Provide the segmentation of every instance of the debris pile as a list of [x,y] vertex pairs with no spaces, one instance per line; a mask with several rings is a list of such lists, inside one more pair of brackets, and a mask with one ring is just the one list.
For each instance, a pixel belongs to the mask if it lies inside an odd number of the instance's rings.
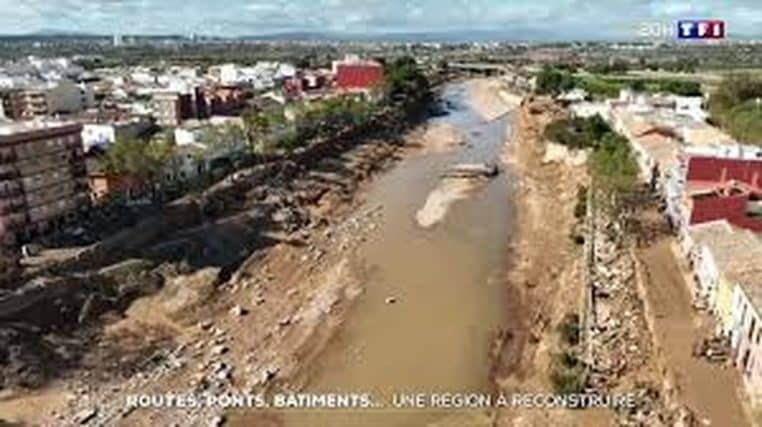
[[729,338],[723,337],[710,337],[701,339],[694,344],[692,353],[694,357],[703,358],[714,363],[727,363],[731,357],[731,348]]
[[688,408],[678,406],[666,407],[664,398],[659,391],[660,390],[646,384],[638,384],[632,392],[634,393],[635,407],[631,408],[622,408],[617,411],[616,421],[617,425],[624,427],[638,427],[642,426],[665,427],[698,427],[700,424],[693,413]]
[[616,390],[636,393],[636,407],[617,410],[617,426],[696,426],[692,412],[686,408],[671,404],[659,387],[639,379],[640,369],[647,365],[653,356],[652,343],[643,302],[638,290],[635,271],[636,265],[628,248],[622,237],[624,233],[621,223],[606,215],[599,215],[593,219],[593,238],[589,240],[593,247],[589,276],[591,286],[591,318],[588,324],[589,372],[587,385],[598,392],[611,392]]
[[467,179],[476,178],[490,178],[498,175],[499,171],[497,164],[489,162],[485,163],[467,163],[457,164],[450,167],[444,172],[444,177],[449,178],[463,178]]
[[635,282],[635,264],[629,254],[616,239],[621,233],[617,223],[602,217],[597,219],[593,244],[594,254],[591,273],[593,308],[593,318],[590,332],[591,348],[591,373],[589,381],[592,386],[603,389],[617,385],[619,378],[643,365],[649,355],[650,339],[643,311],[642,302],[639,297]]

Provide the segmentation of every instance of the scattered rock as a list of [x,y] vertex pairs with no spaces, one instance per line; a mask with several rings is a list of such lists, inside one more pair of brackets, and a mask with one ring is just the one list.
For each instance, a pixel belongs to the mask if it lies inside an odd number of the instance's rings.
[[392,296],[385,298],[385,303],[388,304],[394,304],[397,302],[397,298],[393,296]]
[[211,350],[211,354],[217,356],[222,355],[228,352],[229,348],[224,345],[215,345]]
[[226,421],[225,417],[221,415],[216,415],[210,422],[210,427],[220,427],[224,425]]
[[248,314],[248,310],[245,309],[239,305],[235,305],[235,306],[231,308],[230,313],[235,316],[243,316],[247,314]]
[[210,320],[204,320],[206,321],[199,322],[198,327],[203,330],[207,330],[211,328],[213,326],[213,322]]
[[87,424],[97,416],[98,411],[94,408],[89,408],[91,409],[86,409],[81,411],[75,415],[75,422],[81,425]]

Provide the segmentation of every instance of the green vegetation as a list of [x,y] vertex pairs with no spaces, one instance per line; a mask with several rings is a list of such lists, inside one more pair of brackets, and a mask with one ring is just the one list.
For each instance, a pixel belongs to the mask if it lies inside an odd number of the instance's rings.
[[667,92],[684,96],[700,96],[702,93],[700,84],[692,81],[665,79],[633,79],[621,77],[611,77],[602,75],[608,73],[588,74],[575,74],[565,68],[551,67],[547,66],[537,75],[536,92],[540,94],[556,95],[574,88],[579,88],[583,89],[593,96],[607,98],[616,97],[620,90],[628,88],[641,92]]
[[587,67],[588,71],[595,74],[622,74],[627,72],[631,68],[628,62],[622,59],[616,59],[613,61],[602,63],[593,64]]
[[587,208],[588,188],[585,186],[578,186],[575,205],[574,210],[574,215],[576,219],[580,219],[584,217],[587,212]]
[[607,194],[623,194],[632,190],[637,182],[638,170],[629,142],[624,136],[614,133],[607,133],[599,142],[589,162],[589,168],[597,189]]
[[386,65],[384,72],[384,82],[383,84],[386,94],[392,98],[401,96],[418,99],[427,99],[431,97],[430,84],[427,78],[421,71],[413,57],[409,56],[403,56]]
[[635,161],[629,142],[625,137],[614,132],[600,116],[596,115],[590,118],[559,119],[547,125],[544,131],[544,137],[549,140],[576,149],[592,148],[593,152],[589,164],[590,172],[599,190],[609,193],[621,193],[628,192],[635,185],[638,174],[638,167]]
[[147,181],[153,180],[159,177],[163,168],[169,160],[173,151],[173,146],[168,143],[126,139],[118,139],[99,160],[100,167],[105,172],[111,174],[128,174]]
[[558,331],[563,342],[570,346],[574,346],[578,344],[580,339],[580,329],[581,329],[579,317],[576,313],[567,313],[558,327]]
[[232,153],[238,150],[241,144],[245,139],[244,130],[238,125],[232,123],[228,123],[221,126],[215,126],[211,125],[207,126],[202,130],[197,138],[197,142],[204,144],[210,150],[220,153]]
[[580,342],[580,335],[581,329],[579,316],[573,313],[567,313],[557,329],[561,340],[561,347],[567,349],[558,354],[554,355],[550,368],[550,379],[553,385],[554,391],[559,394],[565,394],[578,393],[583,390],[585,381],[584,374],[584,368],[575,354],[574,349]]
[[551,380],[553,387],[555,393],[564,395],[567,394],[571,394],[580,393],[584,387],[584,376],[579,368],[573,369],[560,369],[556,368],[551,373]]
[[590,118],[580,118],[562,119],[554,121],[547,125],[544,131],[544,137],[549,140],[566,146],[573,149],[594,148],[605,134],[612,132],[609,126],[598,114]]
[[328,138],[351,126],[362,126],[367,124],[377,109],[376,104],[368,101],[347,97],[328,99],[298,106],[292,110],[291,120],[287,119],[284,111],[266,112],[247,111],[243,116],[244,124],[244,133],[248,146],[253,153],[262,154],[271,154],[280,149],[290,152],[307,145],[312,140],[316,138]]
[[712,121],[724,128],[735,138],[745,143],[762,145],[762,76],[745,73],[729,76],[721,83],[716,92],[711,95],[709,102],[709,107]]
[[577,81],[571,72],[566,70],[554,68],[546,65],[537,76],[535,91],[539,94],[557,95],[561,93],[572,89],[577,86]]

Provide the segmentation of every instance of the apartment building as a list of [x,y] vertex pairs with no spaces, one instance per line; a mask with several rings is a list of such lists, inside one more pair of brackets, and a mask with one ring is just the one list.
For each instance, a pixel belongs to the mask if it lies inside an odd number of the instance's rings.
[[81,138],[81,124],[41,122],[17,122],[0,125],[0,242],[7,244],[17,243],[52,230],[87,202],[87,177]]
[[41,89],[28,88],[26,89],[18,89],[6,91],[2,95],[2,101],[6,116],[11,119],[16,120],[30,119],[37,116],[42,116],[48,114],[48,106],[45,91]]
[[193,100],[191,94],[182,94],[175,92],[160,92],[153,95],[153,107],[154,113],[157,123],[162,126],[176,126],[180,124],[182,120],[190,118],[194,116]]

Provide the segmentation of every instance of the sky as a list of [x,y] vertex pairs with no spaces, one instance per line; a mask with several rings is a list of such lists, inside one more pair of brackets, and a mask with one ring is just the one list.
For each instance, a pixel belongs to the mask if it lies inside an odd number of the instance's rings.
[[673,24],[676,19],[709,18],[725,20],[728,36],[762,37],[762,0],[403,0],[0,0],[0,34],[26,34],[45,31],[80,32],[98,34],[188,34],[226,36],[256,35],[284,32],[313,32],[379,34],[383,33],[494,32],[515,39],[590,40],[635,38],[641,25],[658,23]]

